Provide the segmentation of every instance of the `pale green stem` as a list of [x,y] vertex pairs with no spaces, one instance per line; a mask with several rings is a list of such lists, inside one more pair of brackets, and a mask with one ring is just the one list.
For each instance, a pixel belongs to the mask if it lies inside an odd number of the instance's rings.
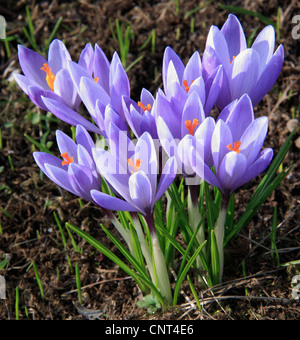
[[227,208],[230,196],[223,193],[222,197],[222,201],[220,210],[218,218],[215,225],[214,231],[216,239],[218,249],[219,257],[220,268],[219,277],[219,281],[221,284],[223,275],[224,267],[224,241],[225,225],[227,212]]
[[[193,231],[194,232],[195,232],[201,222],[202,217],[200,212],[199,205],[199,186],[192,185],[188,185],[188,215],[190,224]],[[202,227],[201,226],[196,236],[198,242],[200,246],[205,240],[204,228]],[[197,266],[197,268],[201,271],[203,268],[200,257],[198,256],[196,260]],[[201,277],[199,277],[199,282],[201,279]]]
[[132,213],[131,215],[140,244],[143,255],[147,264],[147,265],[152,281],[155,282],[155,273],[154,273],[152,257],[151,252],[145,238],[142,228],[139,218],[136,213]]
[[154,223],[153,215],[144,216],[147,221],[151,237],[152,245],[153,261],[156,274],[156,278],[159,289],[163,297],[171,304],[172,302],[172,295],[169,277],[165,261],[165,259],[161,250]]

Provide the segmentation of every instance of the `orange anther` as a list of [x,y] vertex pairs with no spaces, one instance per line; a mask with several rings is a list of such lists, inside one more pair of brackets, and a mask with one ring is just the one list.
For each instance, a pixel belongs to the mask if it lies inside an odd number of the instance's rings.
[[68,153],[66,152],[60,155],[62,156],[60,157],[64,158],[64,162],[63,160],[62,162],[63,167],[64,165],[71,164],[74,160],[74,158],[73,157],[69,157]]
[[99,77],[95,77],[94,80],[96,84],[99,80]]
[[46,74],[46,79],[47,83],[51,90],[52,91],[54,91],[54,86],[55,76],[51,70],[51,69],[47,63],[45,63],[42,65],[44,66],[39,69],[43,70]]
[[139,101],[138,104],[138,106],[142,108],[144,112],[146,111],[150,111],[151,107],[150,103],[149,105],[148,103],[146,106],[142,104],[143,103]]
[[128,162],[129,166],[130,166],[135,170],[130,172],[133,174],[134,172],[138,172],[141,165],[141,160],[139,159],[136,160],[135,165],[134,162],[131,160],[133,159],[128,159]]
[[237,56],[233,56],[233,58],[230,62],[230,65],[236,57]]
[[233,148],[231,144],[229,144],[228,143],[227,148],[232,151],[236,152],[238,154],[241,150],[239,148],[241,144],[241,142],[239,141],[235,142],[234,143],[234,144]]
[[192,124],[191,121],[192,120],[186,120],[185,123],[186,127],[191,135],[194,135],[194,131],[195,129],[199,124],[199,123],[198,119],[194,119]]
[[183,84],[183,85],[187,93],[189,92],[190,88],[193,83],[193,80],[190,85],[189,87],[186,79],[185,81],[184,79]]

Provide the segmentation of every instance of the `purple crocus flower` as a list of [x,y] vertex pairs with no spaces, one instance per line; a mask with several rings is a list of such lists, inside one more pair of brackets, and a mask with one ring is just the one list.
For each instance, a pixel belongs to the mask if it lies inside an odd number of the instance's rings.
[[105,135],[105,112],[108,104],[125,122],[122,103],[122,95],[130,96],[130,86],[128,77],[123,67],[120,59],[116,52],[114,54],[110,64],[108,60],[101,48],[96,44],[93,53],[93,70],[92,74],[87,68],[79,64],[69,61],[68,67],[75,87],[83,103],[96,124],[95,126],[75,111],[61,103],[54,102],[53,99],[43,98],[45,105],[57,116],[61,119],[73,125],[81,124],[88,130]]
[[[268,129],[268,117],[262,117],[255,119],[251,100],[248,95],[243,95],[240,100],[232,103],[222,111],[216,124],[211,137],[207,134],[205,138],[211,138],[211,151],[212,163],[206,160],[211,159],[207,154],[205,157],[201,147],[198,151],[194,144],[189,141],[189,137],[183,138],[181,148],[186,150],[186,154],[189,155],[189,164],[196,173],[207,182],[220,189],[224,196],[228,196],[239,187],[248,182],[265,170],[271,161],[273,156],[273,151],[270,147],[261,151]],[[211,169],[212,164],[214,165],[215,175]]]
[[153,95],[146,89],[142,89],[141,94],[140,100],[137,104],[134,100],[127,96],[123,96],[123,108],[125,117],[128,124],[131,129],[136,137],[138,138],[145,132],[149,132],[153,139],[158,139],[155,118],[152,113],[152,109],[154,101]]
[[[201,99],[196,91],[193,91],[188,97],[184,106],[181,114],[176,121],[169,119],[174,113],[172,109],[172,105],[166,99],[162,93],[162,95],[158,94],[155,104],[159,110],[165,114],[164,119],[161,115],[157,119],[157,129],[160,142],[165,151],[169,157],[175,156],[176,158],[179,171],[185,176],[194,176],[195,172],[191,168],[187,162],[180,161],[187,156],[186,152],[182,148],[178,148],[180,141],[187,135],[191,136],[196,141],[198,135],[211,135],[213,131],[215,123],[212,117],[205,118],[205,115]],[[205,149],[210,148],[210,145],[205,144]]]
[[175,158],[170,158],[166,163],[164,168],[158,185],[157,184],[157,154],[155,149],[154,142],[149,133],[145,132],[138,140],[133,153],[133,156],[127,159],[128,152],[126,144],[122,154],[120,153],[118,158],[113,154],[103,149],[97,148],[93,149],[94,158],[100,173],[110,185],[114,191],[120,197],[115,197],[102,192],[98,190],[92,190],[91,195],[94,201],[100,206],[106,209],[121,211],[138,212],[145,216],[152,216],[154,205],[161,197],[172,183],[176,175],[176,162]]
[[43,172],[54,182],[61,187],[78,196],[93,202],[90,192],[93,189],[101,190],[101,179],[92,156],[92,150],[95,146],[93,140],[85,129],[81,126],[77,124],[76,131],[76,143],[68,136],[59,130],[56,131],[57,142],[60,152],[62,158],[58,158],[50,154],[43,152],[34,152],[33,155],[36,162]]
[[284,57],[284,49],[281,44],[274,53],[275,39],[275,32],[273,26],[268,26],[263,29],[252,44],[251,48],[247,48],[246,38],[241,24],[235,15],[230,14],[227,20],[220,31],[217,26],[212,26],[207,37],[206,45],[202,60],[203,72],[204,80],[211,76],[217,66],[222,65],[224,70],[222,88],[217,102],[217,106],[220,111],[232,101],[239,98],[245,93],[249,94],[254,106],[259,102],[272,87],[276,81],[282,68]]
[[[76,111],[80,103],[80,99],[74,86],[68,70],[68,61],[72,60],[68,51],[62,41],[56,39],[49,45],[48,61],[39,54],[23,46],[18,45],[18,50],[19,62],[24,75],[19,74],[15,74],[15,80],[21,88],[30,98],[34,104],[44,110],[48,110],[47,106],[46,106],[41,97],[49,98],[54,101],[62,104]],[[82,52],[78,62],[79,65],[88,68],[91,61],[91,46],[88,44]]]
[[[183,107],[189,95],[194,92],[197,92],[201,100],[206,117],[209,115],[219,95],[220,89],[222,83],[223,73],[222,66],[218,65],[216,67],[206,79],[203,78],[201,59],[198,51],[195,51],[185,67],[183,63],[179,57],[171,47],[167,47],[164,53],[162,74],[165,97],[170,103],[177,118],[181,116]],[[156,112],[156,114],[163,115],[163,112]]]

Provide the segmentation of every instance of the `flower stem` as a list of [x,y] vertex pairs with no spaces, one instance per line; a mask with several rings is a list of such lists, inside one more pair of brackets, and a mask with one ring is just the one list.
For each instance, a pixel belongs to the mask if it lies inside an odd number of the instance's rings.
[[[193,232],[195,232],[201,222],[202,218],[199,208],[199,185],[189,185],[188,188],[188,214],[190,225],[192,229]],[[200,228],[196,236],[196,238],[200,245],[205,241],[204,227],[200,227]],[[201,270],[203,267],[199,256],[196,260],[197,266],[197,268]]]
[[164,257],[162,252],[160,246],[155,227],[153,215],[147,215],[149,216],[144,216],[149,228],[152,244],[152,251],[153,255],[154,269],[156,272],[156,278],[158,287],[161,293],[166,300],[171,304],[172,302],[172,295],[169,277]]
[[138,216],[137,213],[131,213],[132,218],[135,228],[141,247],[142,252],[146,262],[152,281],[155,282],[155,276],[153,267],[153,263],[151,253],[148,245],[146,242],[145,238],[140,221]]
[[230,195],[226,194],[222,194],[222,199],[221,206],[218,218],[215,225],[214,231],[217,243],[218,250],[219,256],[219,262],[220,266],[219,273],[219,281],[221,284],[224,268],[224,234],[228,203],[230,198]]

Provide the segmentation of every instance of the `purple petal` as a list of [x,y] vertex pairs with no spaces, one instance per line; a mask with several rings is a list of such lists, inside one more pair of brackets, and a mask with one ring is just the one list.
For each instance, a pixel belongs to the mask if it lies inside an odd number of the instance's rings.
[[152,108],[153,105],[154,99],[154,98],[150,91],[146,90],[148,89],[143,88],[141,92],[141,102],[145,105],[146,105],[150,104]]
[[106,194],[96,190],[92,190],[91,192],[91,196],[95,202],[97,204],[103,208],[106,209],[111,210],[122,211],[137,212],[138,210],[137,208],[128,203],[127,202],[115,197]]
[[90,43],[88,43],[82,51],[79,58],[78,63],[78,64],[86,70],[87,70],[90,75],[94,74],[93,73],[94,67],[94,51]]
[[44,89],[49,89],[49,87],[46,80],[46,76],[45,72],[41,70],[41,69],[46,62],[48,64],[47,60],[37,53],[23,46],[18,45],[18,52],[19,62],[22,70],[25,76],[36,83]]
[[162,67],[163,81],[164,88],[165,90],[168,86],[168,81],[167,79],[168,75],[168,71],[171,61],[178,77],[179,81],[180,81],[184,80],[182,78],[184,73],[185,67],[183,63],[180,58],[172,48],[168,46],[165,50],[163,58],[163,69]]
[[65,103],[63,99],[58,95],[51,91],[44,90],[40,87],[34,86],[29,86],[28,89],[28,95],[33,103],[42,109],[46,111],[48,111],[48,107],[46,106],[44,101],[43,98],[48,98],[63,104],[64,106],[65,104]]
[[268,117],[260,117],[253,121],[249,126],[240,139],[241,143],[240,149],[242,154],[246,157],[247,161],[247,165],[248,167],[253,163],[260,151],[265,140],[268,128]]
[[48,58],[49,65],[51,68],[52,72],[56,75],[57,72],[64,68],[68,68],[68,63],[71,59],[71,57],[66,47],[62,41],[57,39],[56,39],[51,42],[51,43],[49,47]]
[[224,24],[221,30],[226,40],[228,47],[229,55],[231,61],[235,55],[236,56],[247,48],[247,44],[246,39],[244,32],[244,31],[240,22],[236,16],[232,14],[229,14],[228,18]]
[[171,157],[166,163],[162,171],[161,177],[158,185],[155,197],[155,199],[154,203],[156,203],[162,196],[167,190],[173,182],[176,176],[177,172],[177,163],[175,157]]
[[266,93],[268,93],[275,83],[281,71],[284,60],[284,49],[282,45],[280,45],[272,57],[260,76],[255,87],[251,96],[252,101],[254,106],[264,97]]
[[162,91],[159,91],[153,106],[153,111],[152,111],[156,119],[160,116],[162,117],[169,129],[173,136],[173,138],[180,138],[181,134],[181,117],[178,117],[173,110],[172,106],[171,105],[165,96]]
[[215,128],[215,120],[211,117],[207,117],[201,125],[200,125],[195,134],[196,141],[195,148],[196,146],[197,157],[200,156],[208,166],[212,167],[212,156],[211,145],[213,132]]
[[220,165],[218,173],[218,178],[222,186],[223,191],[227,193],[232,193],[234,189],[234,184],[237,180],[243,176],[246,170],[247,162],[246,158],[243,154],[232,151],[226,154]]
[[95,109],[96,101],[98,100],[104,105],[105,105],[109,104],[110,100],[110,98],[106,92],[102,87],[95,83],[95,81],[90,79],[91,78],[82,77],[80,81],[79,88],[79,93],[82,100],[82,101],[93,118],[95,120],[97,119]]
[[94,142],[90,135],[83,126],[79,125],[77,125],[76,130],[76,141],[79,146],[79,144],[81,145],[88,151],[91,157],[92,157],[92,150],[95,146]]
[[93,154],[94,158],[97,168],[100,173],[119,195],[123,197],[126,201],[130,202],[130,196],[128,186],[129,177],[127,169],[123,168],[121,162],[108,152],[104,150],[97,148],[93,148]]
[[71,163],[68,168],[68,171],[70,182],[72,186],[77,193],[78,196],[82,197],[87,200],[91,201],[90,191],[93,189],[98,189],[98,182],[96,181],[89,168],[85,167],[85,166],[74,163]]
[[188,84],[191,84],[191,82],[200,77],[202,77],[202,68],[200,55],[198,51],[196,51],[191,57],[188,62],[185,68],[183,76],[182,81],[186,80]]
[[75,110],[77,110],[80,103],[80,99],[75,88],[69,72],[67,69],[61,69],[56,75],[54,83],[54,92],[58,95],[63,98],[66,104],[71,108]]
[[257,159],[248,167],[242,177],[239,178],[237,182],[234,183],[234,187],[233,190],[234,190],[239,187],[250,181],[257,176],[263,172],[269,165],[273,157],[273,150],[269,148],[262,150]]
[[[205,84],[206,99],[204,111],[205,111],[205,116],[207,117],[216,103],[219,96],[223,81],[223,66],[221,65],[215,69],[208,78]],[[222,95],[224,96],[223,92]]]
[[205,50],[202,62],[203,66],[209,75],[218,65],[222,64],[224,68],[226,73],[227,73],[230,66],[230,62],[231,60],[226,39],[222,32],[216,26],[212,26],[209,32],[207,37]]
[[221,120],[219,120],[216,124],[214,131],[212,135],[211,147],[212,151],[212,155],[216,173],[218,173],[220,164],[225,156],[229,151],[227,147],[228,144],[233,144],[233,141],[231,132],[228,126]]
[[102,86],[105,91],[109,94],[110,92],[109,84],[109,80],[110,64],[105,54],[101,48],[96,43],[95,47],[94,62],[94,76],[95,78],[99,78],[97,83],[101,86]]
[[248,93],[251,97],[252,92],[256,85],[258,79],[260,62],[258,53],[252,49],[247,49],[240,53],[232,62],[229,69],[228,73],[228,77],[230,84],[231,98],[236,99],[240,98],[244,93]]
[[42,98],[42,99],[46,106],[48,110],[52,112],[53,114],[63,121],[69,124],[76,126],[79,124],[89,131],[96,133],[101,133],[100,129],[86,119],[84,118],[78,113],[67,106],[63,104],[58,102],[58,101],[43,97]]
[[[254,121],[254,114],[251,100],[249,96],[245,93],[238,101],[233,108],[230,108],[230,112],[228,116],[226,110],[220,114],[219,119],[224,120],[227,125],[230,129],[232,134],[233,142],[240,141],[241,137],[250,124]],[[226,115],[227,115],[226,119],[221,119]]]
[[93,78],[85,66],[85,63],[84,65],[75,63],[76,62],[70,61],[68,63],[68,68],[72,79],[77,90],[80,96],[80,81],[82,77],[84,77],[93,80]]
[[57,129],[56,134],[56,138],[58,147],[60,151],[60,154],[67,153],[71,159],[72,156],[77,164],[78,161],[77,156],[77,146],[75,142],[67,135],[61,131]]
[[78,194],[74,189],[70,182],[70,179],[67,171],[58,167],[54,166],[51,164],[45,163],[45,169],[44,173],[55,183],[59,186],[75,195],[79,195]]
[[221,188],[221,184],[220,183],[210,168],[204,162],[202,158],[198,157],[195,148],[191,147],[190,150],[187,150],[190,160],[190,165],[197,175],[205,181],[210,184],[216,187]]
[[151,136],[148,132],[144,132],[137,142],[135,150],[135,160],[140,159],[141,161],[141,165],[139,169],[140,170],[147,175],[151,185],[151,190],[153,194],[155,193],[157,184],[157,179],[158,167],[157,156],[155,148],[154,142]]
[[146,215],[151,214],[153,207],[153,194],[151,184],[147,175],[143,171],[139,171],[132,174],[129,179],[129,186],[130,196],[133,202],[138,209]]
[[273,25],[268,25],[270,26],[265,27],[259,34],[253,43],[251,48],[255,49],[259,55],[260,59],[260,71],[260,75],[270,60],[273,55],[274,51],[275,43],[275,31]]
[[125,95],[129,97],[130,95],[130,86],[128,77],[121,63],[118,63],[116,67],[116,71],[112,75],[111,90],[110,95],[112,99],[111,100],[111,104],[116,112],[125,120],[125,119],[122,106],[122,96]]
[[199,124],[194,131],[194,133],[201,123],[205,120],[205,116],[201,100],[197,92],[194,92],[190,95],[189,95],[184,107],[183,114],[182,112],[181,133],[181,138],[183,138],[187,133],[188,135],[189,131],[186,126],[185,122],[190,121],[192,125],[195,118],[196,119],[197,119]]

